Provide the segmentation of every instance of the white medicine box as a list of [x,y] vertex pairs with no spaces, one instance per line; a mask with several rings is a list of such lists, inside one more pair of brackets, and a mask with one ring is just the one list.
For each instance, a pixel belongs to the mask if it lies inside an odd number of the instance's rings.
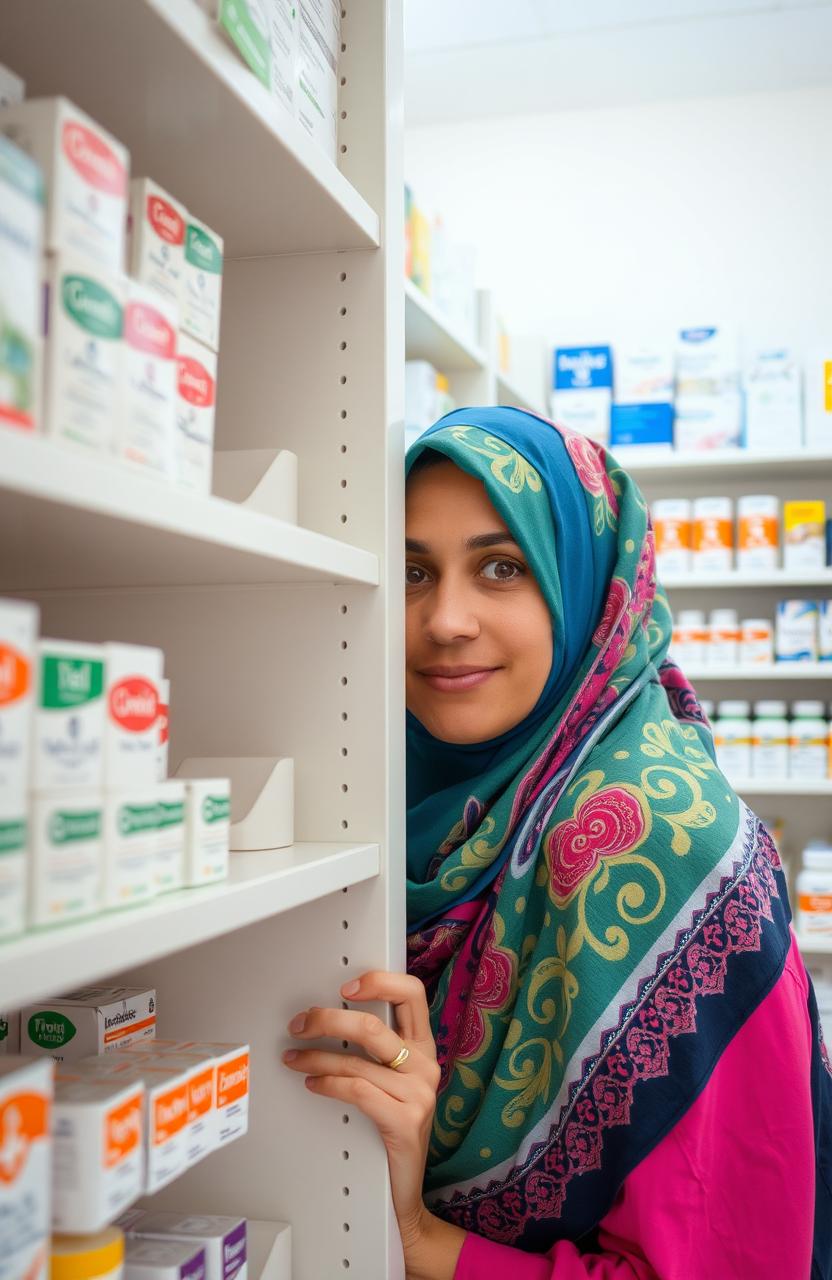
[[216,352],[219,344],[221,298],[223,263],[223,240],[216,232],[190,216],[186,228],[184,265],[180,297],[181,329]]
[[0,206],[3,215],[0,219],[0,423],[28,431],[39,425],[38,403],[39,367],[38,363],[41,326],[41,266],[44,192],[42,175],[38,165],[9,139],[0,134]]
[[103,889],[102,900],[105,910],[133,906],[150,898],[157,892],[157,859],[159,815],[158,786],[109,790],[104,793],[104,822]]
[[137,1040],[154,1037],[156,1028],[156,993],[154,989],[135,987],[95,987],[80,990],[21,1009],[21,1051],[26,1054],[51,1056],[58,1062],[82,1059],[92,1055],[103,1055],[129,1046]]
[[124,270],[124,241],[127,213],[129,157],[127,150],[96,122],[64,97],[27,100],[0,110],[0,129],[40,164],[46,181],[47,203],[45,246],[48,251],[72,251],[117,272]]
[[126,304],[124,316],[125,378],[120,428],[116,434],[116,453],[120,461],[152,478],[170,480],[175,476],[175,438],[177,403],[177,344],[178,308],[149,286],[131,279],[127,283]]
[[102,795],[100,790],[73,789],[32,793],[30,805],[30,840],[28,880],[28,920],[32,927],[50,926],[90,916],[100,910],[103,866]]
[[179,336],[175,453],[176,461],[176,478],[182,487],[205,496],[211,493],[212,482],[214,427],[216,400],[217,356],[212,350],[183,332]]
[[[12,1056],[0,1058],[0,1114],[3,1118],[3,1176],[0,1180],[0,1274],[7,1280],[18,1280],[22,1277],[45,1280],[50,1231],[52,1152],[50,1129],[53,1088],[53,1063]],[[13,1145],[16,1125],[18,1141],[16,1153]]]
[[187,212],[181,204],[149,178],[137,178],[130,183],[129,246],[129,265],[132,276],[140,283],[152,287],[178,309],[182,283]]
[[100,788],[103,781],[103,745],[105,718],[104,675],[104,653],[101,645],[48,639],[38,641],[31,785],[35,791],[65,788]]
[[105,645],[107,704],[105,735],[104,781],[107,788],[150,787],[156,782],[158,742],[158,711],[163,670],[163,653],[157,648],[112,642]]
[[142,1194],[144,1186],[143,1108],[145,1090],[141,1082],[119,1080],[118,1076],[108,1077],[74,1074],[71,1067],[62,1069],[57,1075],[52,1127],[54,1148],[52,1226],[55,1231],[76,1234],[96,1233]]
[[228,874],[231,800],[229,779],[225,778],[186,780],[186,816],[185,883],[191,887],[227,878]]

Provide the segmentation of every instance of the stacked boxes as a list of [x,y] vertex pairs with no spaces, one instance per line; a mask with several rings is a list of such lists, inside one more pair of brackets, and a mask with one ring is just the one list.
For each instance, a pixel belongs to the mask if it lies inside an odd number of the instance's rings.
[[[3,1164],[3,1176],[0,1180],[0,1280],[19,1280],[24,1277],[42,1280],[46,1276],[51,1213],[51,1143],[50,1136],[53,1089],[53,1063],[24,1057],[8,1056],[0,1059],[0,1129],[8,1155]],[[17,1158],[12,1158],[12,1151],[8,1144],[16,1136],[18,1143]]]
[[41,171],[36,163],[5,136],[0,135],[0,310],[0,422],[29,432],[36,426],[37,383],[40,375],[40,264],[42,251],[44,190]]
[[586,435],[604,445],[609,444],[613,377],[612,352],[609,346],[557,348],[554,354],[554,373],[552,399],[552,416],[560,424]]
[[25,923],[25,890],[27,855],[29,839],[27,828],[27,793],[31,732],[32,692],[39,610],[33,604],[0,599],[0,856],[0,939],[13,936],[23,930]]

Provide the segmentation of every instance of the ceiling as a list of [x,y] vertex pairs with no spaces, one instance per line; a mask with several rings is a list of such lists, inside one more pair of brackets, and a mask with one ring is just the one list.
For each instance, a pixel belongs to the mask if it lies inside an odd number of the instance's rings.
[[441,0],[405,0],[405,107],[409,128],[465,119],[620,105],[663,99],[798,88],[832,83],[832,0],[638,0]]

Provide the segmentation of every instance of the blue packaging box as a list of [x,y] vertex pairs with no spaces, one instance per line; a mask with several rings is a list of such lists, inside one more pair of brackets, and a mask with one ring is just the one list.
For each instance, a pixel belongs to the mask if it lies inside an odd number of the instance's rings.
[[671,404],[659,403],[649,404],[621,405],[613,404],[611,411],[610,442],[611,447],[630,445],[665,445],[672,448],[674,410]]

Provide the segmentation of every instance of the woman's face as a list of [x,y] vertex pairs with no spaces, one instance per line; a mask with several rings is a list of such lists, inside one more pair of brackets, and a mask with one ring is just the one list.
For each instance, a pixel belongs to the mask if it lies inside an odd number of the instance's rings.
[[406,499],[406,706],[433,736],[450,743],[463,744],[487,741],[517,724],[533,709],[549,675],[552,659],[552,630],[550,613],[523,553],[487,497],[483,483],[447,460],[419,471],[408,481]]

